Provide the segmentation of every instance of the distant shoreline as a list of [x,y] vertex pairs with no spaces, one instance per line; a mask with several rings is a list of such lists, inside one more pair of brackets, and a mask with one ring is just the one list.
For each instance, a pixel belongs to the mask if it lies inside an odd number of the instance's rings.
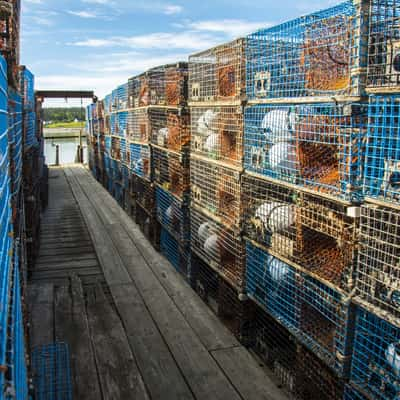
[[79,138],[81,131],[81,137],[84,138],[86,137],[86,131],[85,129],[73,128],[44,128],[44,130],[43,134],[45,139],[58,139]]

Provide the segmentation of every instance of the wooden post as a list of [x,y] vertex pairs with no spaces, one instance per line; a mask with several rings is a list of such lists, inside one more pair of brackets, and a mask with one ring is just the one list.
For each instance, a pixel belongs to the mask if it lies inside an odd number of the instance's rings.
[[55,164],[56,166],[60,165],[59,158],[59,145],[56,145],[56,157]]

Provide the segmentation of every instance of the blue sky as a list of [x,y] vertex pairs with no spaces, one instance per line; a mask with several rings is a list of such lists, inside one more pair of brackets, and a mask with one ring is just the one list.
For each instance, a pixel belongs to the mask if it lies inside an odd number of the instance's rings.
[[338,3],[338,0],[196,0],[177,1],[151,0],[146,1],[128,0],[23,0],[21,62],[29,67],[36,76],[36,87],[42,89],[92,89],[101,98],[119,84],[125,82],[130,77],[151,67],[175,61],[187,60],[188,55],[264,27],[269,26]]

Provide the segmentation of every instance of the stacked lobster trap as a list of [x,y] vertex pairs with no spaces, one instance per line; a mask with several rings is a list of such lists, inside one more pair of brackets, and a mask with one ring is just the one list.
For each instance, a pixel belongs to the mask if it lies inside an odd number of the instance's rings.
[[244,131],[243,140],[244,174],[241,178],[243,230],[246,246],[246,272],[245,279],[247,294],[254,303],[290,334],[296,344],[294,373],[286,386],[298,399],[343,398],[344,384],[350,373],[356,307],[351,303],[356,284],[359,242],[360,206],[363,200],[363,173],[368,121],[368,106],[363,97],[367,64],[365,27],[369,10],[367,2],[349,0],[336,6],[269,28],[260,30],[247,36],[246,57],[246,91],[248,102],[244,111]]

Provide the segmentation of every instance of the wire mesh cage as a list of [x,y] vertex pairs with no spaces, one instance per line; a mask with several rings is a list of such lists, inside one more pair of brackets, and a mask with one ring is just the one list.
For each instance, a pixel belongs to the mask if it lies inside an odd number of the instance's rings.
[[255,304],[253,312],[253,317],[251,323],[251,337],[250,348],[273,373],[281,384],[288,390],[293,393],[295,389],[296,365],[297,351],[297,341],[293,335],[260,307]]
[[119,86],[116,90],[116,95],[114,98],[115,103],[114,108],[116,110],[126,110],[128,107],[128,82],[124,84]]
[[157,218],[161,225],[182,245],[188,245],[190,238],[190,222],[188,205],[183,202],[178,200],[175,196],[159,187],[156,187],[156,212]]
[[400,96],[396,95],[369,96],[369,118],[367,146],[364,169],[364,190],[366,196],[380,199],[388,202],[399,203],[400,195],[400,131]]
[[24,108],[28,110],[33,111],[35,106],[34,80],[34,76],[31,71],[30,71],[25,67],[21,67],[20,78],[20,89],[23,99]]
[[365,149],[363,141],[367,128],[367,106],[351,103],[344,104],[326,103],[327,104],[287,105],[258,105],[246,107],[245,114],[244,153],[244,164],[246,169],[277,179],[309,188],[314,191],[328,194],[352,200],[357,200],[361,197],[362,187],[362,165]]
[[297,351],[296,374],[295,396],[297,399],[312,400],[318,400],[322,399],[331,400],[342,400],[344,391],[344,382],[328,368],[309,350],[303,346],[299,346]]
[[236,40],[190,56],[189,59],[189,98],[190,102],[208,102],[217,100],[230,101],[242,99],[245,93],[245,65],[244,63],[245,39],[238,39]]
[[103,119],[105,115],[104,104],[104,100],[98,100],[95,104],[94,102],[94,106],[96,110],[98,120],[99,119]]
[[191,230],[191,247],[194,252],[205,261],[208,265],[236,287],[240,289],[244,289],[245,267],[245,251],[244,244],[241,238],[238,230],[234,230],[216,222],[196,208],[192,206],[190,218]]
[[130,161],[130,168],[133,173],[141,177],[146,179],[150,179],[151,175],[151,153],[149,145],[145,145],[134,143],[129,143]]
[[345,387],[344,396],[343,395],[343,400],[368,400],[368,398],[364,396],[364,395],[349,384],[348,383]]
[[197,159],[192,156],[190,162],[191,192],[191,196],[192,202],[203,208],[207,212],[211,213],[214,217],[230,227],[235,227],[239,228],[241,226],[242,214],[240,172],[217,164]]
[[247,96],[251,99],[260,99],[286,97],[325,96],[359,94],[359,81],[352,70],[358,68],[360,61],[358,57],[360,44],[359,29],[360,20],[357,16],[357,11],[352,0],[348,0],[334,7],[316,12],[267,29],[263,29],[251,34],[247,37],[246,56],[246,70]]
[[111,157],[117,160],[121,160],[121,145],[120,138],[116,137],[111,137]]
[[130,166],[130,148],[129,144],[125,138],[120,138],[120,156],[121,162],[123,165],[124,166]]
[[110,155],[111,153],[112,144],[112,140],[111,136],[105,136],[104,139],[105,154]]
[[190,259],[190,253],[189,249],[181,244],[167,229],[161,228],[160,239],[160,250],[177,271],[180,272],[186,279],[188,276],[189,267]]
[[184,105],[187,100],[187,91],[188,65],[184,62],[180,62],[175,64],[169,64],[156,67],[151,69],[144,73],[129,80],[129,104],[131,108],[152,105],[167,106],[175,106]]
[[148,115],[148,109],[138,109],[128,111],[127,124],[127,137],[132,141],[143,143],[148,143],[150,140],[150,123]]
[[116,125],[115,130],[116,128],[114,135],[117,135],[123,137],[127,137],[127,132],[128,116],[128,112],[119,112],[115,115],[117,115],[116,120]]
[[69,348],[67,344],[63,343],[56,343],[34,348],[32,354],[32,368],[35,391],[35,397],[39,400],[56,399],[61,398],[67,400],[72,400],[72,385],[70,359]]
[[367,80],[367,86],[373,88],[379,88],[380,90],[400,88],[400,27],[399,23],[400,13],[400,2],[397,0],[372,0],[370,3],[370,11],[368,43],[368,57]]
[[155,147],[152,148],[152,170],[154,179],[159,185],[179,198],[183,198],[189,190],[189,161],[187,155],[180,153],[175,153]]
[[219,276],[203,259],[192,252],[190,271],[191,279],[191,283],[194,289],[201,298],[220,319],[224,324],[243,344],[248,345],[250,342],[250,328],[252,317],[253,306],[251,302],[240,297],[241,293],[224,279]]
[[182,109],[164,108],[151,108],[148,112],[151,130],[151,140],[153,144],[176,151],[181,151],[190,144],[189,114]]
[[400,331],[399,327],[392,325],[373,314],[359,307],[357,314],[353,359],[351,373],[351,382],[354,386],[367,395],[368,398],[379,400],[395,400],[398,396],[400,392],[400,355],[399,351]]
[[154,217],[153,214],[148,212],[145,208],[141,207],[136,207],[137,203],[133,202],[132,205],[132,210],[135,223],[139,226],[141,230],[150,243],[158,250],[160,250],[160,240],[161,228],[158,222]]
[[372,205],[365,205],[361,208],[360,239],[359,254],[356,284],[358,294],[366,301],[373,306],[378,308],[389,317],[400,318],[400,211],[389,208]]
[[322,360],[328,366],[342,376],[347,374],[349,365],[351,340],[349,340],[348,329],[353,327],[352,319],[352,310],[344,297],[334,290],[304,273],[297,271],[292,267],[248,242],[246,246],[246,285],[247,293],[254,298],[275,318],[283,325],[303,344]]
[[229,106],[211,107],[191,107],[191,151],[195,154],[216,160],[220,160],[236,166],[241,166],[243,157],[243,115],[242,108],[237,106]]
[[155,201],[155,190],[154,185],[150,182],[136,175],[132,175],[131,180],[131,193],[134,197],[138,205],[142,208],[147,211],[148,214],[153,214],[155,210],[156,206]]
[[354,284],[354,265],[356,256],[357,240],[357,219],[349,212],[353,210],[339,203],[310,194],[303,193],[272,183],[245,173],[242,178],[244,230],[246,236],[257,243],[269,249],[273,254],[293,262],[324,280],[346,291],[351,291]]

